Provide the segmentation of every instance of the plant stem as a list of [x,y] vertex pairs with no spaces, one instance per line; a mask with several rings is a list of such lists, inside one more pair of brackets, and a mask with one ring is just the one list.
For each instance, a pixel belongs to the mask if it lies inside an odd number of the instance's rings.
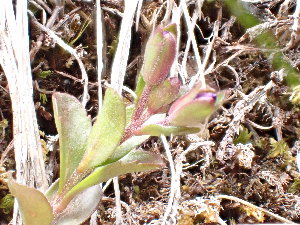
[[132,120],[133,123],[138,120],[139,120],[148,102],[149,96],[152,90],[152,86],[146,85],[142,93],[140,98],[139,99],[135,110],[133,115]]
[[125,130],[121,143],[122,143],[131,137],[134,136],[134,132],[140,128],[143,124],[152,114],[150,114],[147,110],[147,112],[142,115],[141,115],[139,119],[134,121],[132,119],[132,121],[129,125]]
[[70,202],[74,197],[74,196],[79,193],[73,193],[72,195],[68,195],[69,191],[81,181],[84,180],[82,179],[92,172],[90,170],[86,170],[83,172],[78,172],[77,168],[72,174],[68,181],[65,185],[61,192],[59,193],[52,203],[53,211],[54,215],[58,215],[63,212]]
[[134,135],[134,132],[141,127],[141,126],[152,114],[149,112],[148,111],[144,113],[146,106],[148,102],[149,96],[152,90],[153,86],[147,85],[145,86],[140,98],[139,98],[135,109],[133,114],[132,119],[129,125],[125,130],[121,143],[125,141]]

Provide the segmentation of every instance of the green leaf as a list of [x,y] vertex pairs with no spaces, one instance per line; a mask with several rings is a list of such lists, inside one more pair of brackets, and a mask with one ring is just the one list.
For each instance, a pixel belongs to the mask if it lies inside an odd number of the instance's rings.
[[13,195],[9,194],[7,194],[2,198],[0,200],[0,208],[4,214],[8,214],[12,212],[14,204],[14,199]]
[[96,209],[103,195],[102,190],[100,185],[96,185],[87,189],[80,193],[71,200],[67,207],[56,219],[54,224],[59,225],[77,225],[82,223],[87,220]]
[[250,142],[250,138],[252,137],[252,133],[247,130],[249,129],[242,127],[241,127],[239,132],[239,136],[236,138],[235,139],[233,142],[235,145],[239,143],[245,144],[249,142]]
[[6,119],[4,119],[0,121],[0,128],[2,128],[3,129],[8,127],[8,120]]
[[144,135],[140,136],[134,136],[127,140],[116,148],[115,152],[113,154],[105,163],[105,165],[111,163],[115,162],[123,157],[136,147],[141,144],[145,141],[151,136],[148,135]]
[[287,144],[284,140],[276,141],[275,139],[271,138],[270,141],[272,148],[269,153],[268,157],[270,158],[274,158],[278,156],[283,156],[288,153],[289,148]]
[[52,71],[50,70],[43,70],[45,71],[41,71],[41,72],[38,76],[41,78],[45,79],[46,78],[52,74]]
[[268,155],[269,158],[274,158],[280,156],[283,158],[285,163],[291,163],[295,161],[295,158],[294,158],[289,150],[289,146],[288,145],[284,140],[276,141],[275,139],[271,138],[270,137],[270,141],[272,149],[270,151]]
[[126,126],[130,124],[135,108],[135,105],[130,105],[126,107]]
[[138,100],[143,92],[144,88],[146,84],[144,80],[143,79],[142,75],[140,74],[138,77],[136,88],[135,92],[138,97],[136,100],[137,103],[138,101]]
[[298,85],[294,87],[291,95],[289,99],[292,103],[293,104],[299,106],[300,104],[300,85]]
[[8,186],[11,192],[16,198],[19,204],[20,210],[24,224],[27,225],[50,225],[54,217],[52,211],[52,209],[46,197],[39,191],[35,189],[22,185],[18,184],[11,179],[8,180]]
[[169,136],[172,134],[177,135],[182,135],[187,134],[196,133],[200,132],[200,128],[196,127],[186,127],[168,126],[164,126],[156,124],[149,124],[151,125],[147,125],[138,130],[139,131],[135,134],[138,135],[145,135],[158,136],[162,135]]
[[292,193],[293,194],[299,191],[300,189],[300,179],[296,178],[295,177],[294,181],[290,187],[289,186],[288,192]]
[[126,118],[125,113],[125,106],[122,99],[113,89],[109,88],[106,92],[102,109],[100,113],[97,117],[97,119],[88,138],[87,146],[85,154],[78,168],[78,172],[83,172],[87,170],[92,169],[100,165],[104,162],[111,156],[121,140],[125,129]]
[[48,102],[47,95],[43,93],[40,93],[39,96],[41,103],[44,105]]
[[73,40],[70,41],[69,45],[73,46],[73,45],[82,35],[86,29],[92,21],[91,19],[87,19],[83,24],[80,29],[76,36]]
[[109,179],[123,174],[135,172],[139,172],[157,169],[165,165],[159,155],[148,152],[138,150],[134,150],[136,151],[132,151],[121,159],[113,163],[98,167],[92,173],[73,188],[65,195],[65,201],[67,201],[78,193],[86,189],[87,188],[105,181]]
[[74,97],[68,94],[55,92],[52,97],[56,127],[59,135],[60,157],[60,173],[59,192],[62,191],[71,175],[78,166],[84,154],[88,137],[91,131],[92,126],[90,118],[88,118],[85,110],[82,106],[80,102]]
[[56,196],[58,191],[59,185],[59,179],[57,179],[48,189],[45,194],[45,195],[49,202],[52,202]]

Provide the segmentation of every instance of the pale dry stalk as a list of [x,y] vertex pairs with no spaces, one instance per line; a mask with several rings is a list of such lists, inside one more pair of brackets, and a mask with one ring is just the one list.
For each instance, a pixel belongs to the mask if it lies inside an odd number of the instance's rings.
[[290,41],[287,46],[288,49],[293,49],[291,48],[297,47],[300,40],[300,0],[297,0],[296,3],[296,8],[294,14],[293,13],[294,22],[292,26],[292,32]]
[[235,153],[231,152],[227,152],[229,148],[233,143],[234,138],[236,133],[238,133],[239,129],[241,123],[244,122],[246,114],[250,112],[256,103],[256,102],[260,100],[261,98],[266,97],[266,92],[272,88],[274,84],[271,80],[267,85],[263,86],[256,87],[249,95],[244,96],[244,98],[238,102],[234,108],[233,113],[233,118],[229,125],[225,135],[220,143],[219,147],[216,154],[216,158],[223,164],[226,159],[230,159],[230,157]]
[[[27,6],[27,1],[17,1],[16,6],[16,14],[14,11],[13,1],[3,1],[0,10],[0,63],[3,69],[7,79],[9,87],[9,91],[11,99],[13,114],[14,147],[16,167],[16,178],[18,183],[37,188],[42,191],[46,189],[48,185],[46,177],[43,155],[43,151],[41,146],[36,116],[33,99],[33,88],[30,64],[28,27]],[[13,224],[22,224],[17,208],[15,204]]]
[[[128,61],[131,38],[131,28],[133,24],[134,15],[135,15],[138,5],[141,0],[125,0],[125,8],[121,26],[119,34],[119,40],[112,67],[111,78],[111,85],[120,95],[122,90],[122,89]],[[115,192],[116,208],[116,224],[122,224],[122,215],[120,197],[120,192],[119,187],[118,178],[113,179]]]

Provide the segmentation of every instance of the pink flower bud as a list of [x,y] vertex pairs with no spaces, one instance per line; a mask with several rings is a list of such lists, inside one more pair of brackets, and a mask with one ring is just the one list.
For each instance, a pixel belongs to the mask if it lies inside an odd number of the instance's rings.
[[160,84],[164,80],[165,80],[173,63],[174,59],[176,55],[176,24],[171,24],[163,28],[159,26],[152,34],[149,39],[146,46],[144,58],[144,62],[142,70],[142,75],[145,82],[149,85],[156,85]]
[[153,89],[149,97],[148,104],[148,108],[149,112],[154,113],[156,113],[167,112],[167,111],[169,107],[165,108],[167,106],[176,99],[180,89],[181,83],[179,79],[175,77],[165,80],[165,81],[154,88]]
[[208,117],[212,114],[215,108],[216,99],[216,95],[215,91],[211,88],[200,88],[202,85],[198,84],[187,93],[174,102],[171,107],[168,114],[169,114],[168,120],[170,125],[177,126],[196,126],[200,124]]

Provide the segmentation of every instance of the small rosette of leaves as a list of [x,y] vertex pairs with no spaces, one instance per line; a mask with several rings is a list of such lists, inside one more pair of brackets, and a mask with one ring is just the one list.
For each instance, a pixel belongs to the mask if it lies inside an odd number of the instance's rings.
[[121,139],[124,134],[126,119],[125,106],[121,97],[113,89],[107,89],[104,99],[104,103],[101,111],[97,117],[96,123],[92,126],[90,118],[87,115],[85,110],[76,98],[67,94],[61,93],[55,93],[53,96],[53,102],[55,121],[60,139],[60,179],[55,182],[50,188],[45,195],[37,190],[18,184],[11,179],[9,182],[9,188],[19,203],[25,225],[32,224],[46,225],[55,224],[60,225],[64,224],[75,225],[82,223],[91,215],[98,205],[102,195],[101,188],[96,185],[113,177],[128,173],[157,169],[165,165],[160,156],[149,152],[138,151],[134,149],[150,136],[131,137],[121,143]]
[[216,109],[217,93],[211,88],[203,88],[199,83],[184,95],[177,99],[181,84],[178,78],[166,78],[176,55],[176,25],[172,24],[165,27],[158,27],[152,34],[146,46],[143,68],[136,87],[137,100],[132,106],[126,108],[122,98],[113,89],[108,88],[105,93],[103,106],[97,116],[96,121],[93,125],[85,110],[76,98],[64,93],[56,93],[52,96],[55,122],[59,136],[60,160],[60,178],[52,184],[46,194],[34,189],[18,184],[10,179],[9,188],[18,201],[24,224],[36,225],[76,225],[83,222],[95,211],[102,196],[99,184],[113,177],[128,173],[158,169],[162,167],[164,163],[159,155],[135,149],[151,136],[155,136],[175,134],[179,135],[200,132],[199,124],[204,122]]

